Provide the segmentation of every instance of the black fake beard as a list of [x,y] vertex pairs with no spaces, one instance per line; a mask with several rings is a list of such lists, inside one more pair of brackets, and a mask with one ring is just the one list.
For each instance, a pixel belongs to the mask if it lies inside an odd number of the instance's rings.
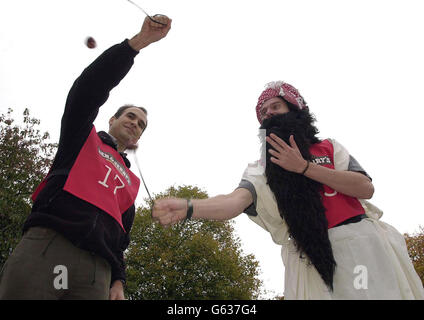
[[[294,242],[302,258],[303,252],[309,258],[309,262],[312,263],[329,289],[333,291],[333,278],[336,265],[328,235],[328,222],[326,218],[321,196],[322,184],[297,173],[287,171],[270,161],[271,156],[268,150],[273,147],[266,142],[266,167],[265,174],[267,178],[267,182],[275,196],[281,217],[287,224],[289,233]],[[309,149],[312,144],[320,142],[316,135],[319,131],[313,126],[314,118],[307,110],[301,111],[291,111],[285,114],[273,116],[272,118],[263,121],[261,128],[265,130],[268,137],[272,132],[290,145],[289,138],[292,134],[304,159],[311,161],[312,159]]]

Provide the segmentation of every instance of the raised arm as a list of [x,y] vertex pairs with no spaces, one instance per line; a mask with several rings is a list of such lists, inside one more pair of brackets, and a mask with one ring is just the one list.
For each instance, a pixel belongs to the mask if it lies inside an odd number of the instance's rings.
[[90,131],[93,122],[97,116],[99,109],[107,100],[112,89],[117,86],[130,70],[134,63],[134,59],[140,50],[153,43],[158,41],[166,36],[170,29],[172,20],[164,16],[159,16],[158,20],[166,24],[165,26],[153,22],[146,17],[140,31],[132,38],[109,48],[87,67],[75,81],[68,95],[61,126],[61,140],[65,143],[74,143],[76,133],[85,138]]
[[[237,216],[253,202],[252,194],[246,189],[240,188],[227,195],[220,195],[211,198],[198,200],[196,199],[192,200],[193,208],[193,213],[192,218],[195,219],[220,220],[228,220]],[[174,224],[186,218],[188,207],[187,199],[173,198],[168,198],[155,201],[155,204],[153,208],[153,218],[161,223],[162,225],[167,226]]]

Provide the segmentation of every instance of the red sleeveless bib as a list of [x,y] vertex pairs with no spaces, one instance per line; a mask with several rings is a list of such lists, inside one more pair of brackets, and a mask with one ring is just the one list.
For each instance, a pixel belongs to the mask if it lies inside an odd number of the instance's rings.
[[[351,197],[340,193],[323,184],[324,190],[322,193],[323,204],[326,209],[326,217],[328,221],[328,227],[329,229],[351,217],[365,213],[364,209],[357,198]],[[327,140],[325,140],[320,143],[315,144],[311,146],[310,151],[314,163],[334,170],[334,161],[333,157],[334,151],[332,143]]]
[[[122,214],[134,203],[139,189],[140,181],[126,166],[120,154],[113,148],[106,144],[104,144],[98,136],[94,126],[93,129],[79,153],[75,162],[69,173],[63,189],[77,197],[92,204],[106,212],[116,220],[125,232],[122,222]],[[34,201],[46,182],[44,180],[37,188],[32,197]]]

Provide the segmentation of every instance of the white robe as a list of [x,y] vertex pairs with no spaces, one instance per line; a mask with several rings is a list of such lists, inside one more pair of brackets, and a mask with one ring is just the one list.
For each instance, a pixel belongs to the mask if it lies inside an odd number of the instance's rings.
[[[289,238],[287,225],[280,216],[274,195],[267,184],[263,167],[257,162],[248,166],[243,175],[243,179],[250,181],[255,188],[257,196],[256,206],[257,216],[249,216],[249,218],[270,233],[274,242],[282,246],[281,253],[285,269],[284,297],[288,300],[293,299],[424,299],[424,291],[422,283],[416,272],[408,255],[406,244],[403,236],[394,228],[388,224],[381,221],[382,211],[367,201],[360,200],[365,210],[367,217],[361,221],[329,229],[329,238],[331,242],[334,256],[337,264],[333,282],[334,291],[330,293],[314,266],[309,264],[307,259],[301,258],[294,245],[293,240]],[[347,169],[348,154],[345,148],[332,139],[335,151],[336,169]]]

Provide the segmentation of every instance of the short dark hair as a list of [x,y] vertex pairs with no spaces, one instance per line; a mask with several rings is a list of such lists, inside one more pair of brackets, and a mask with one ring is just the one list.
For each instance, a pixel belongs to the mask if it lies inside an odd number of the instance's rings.
[[147,117],[147,110],[143,107],[136,106],[134,105],[128,104],[123,106],[122,106],[118,109],[114,115],[115,118],[119,118],[123,113],[126,109],[134,107],[139,109],[145,113]]
[[[141,107],[129,104],[125,104],[127,105],[122,106],[118,109],[114,115],[115,118],[119,118],[124,112],[126,109],[133,108],[131,107],[137,108],[144,112],[146,115],[147,117],[147,110],[143,107]],[[144,131],[147,127],[148,122],[146,118],[146,127],[142,130]]]

